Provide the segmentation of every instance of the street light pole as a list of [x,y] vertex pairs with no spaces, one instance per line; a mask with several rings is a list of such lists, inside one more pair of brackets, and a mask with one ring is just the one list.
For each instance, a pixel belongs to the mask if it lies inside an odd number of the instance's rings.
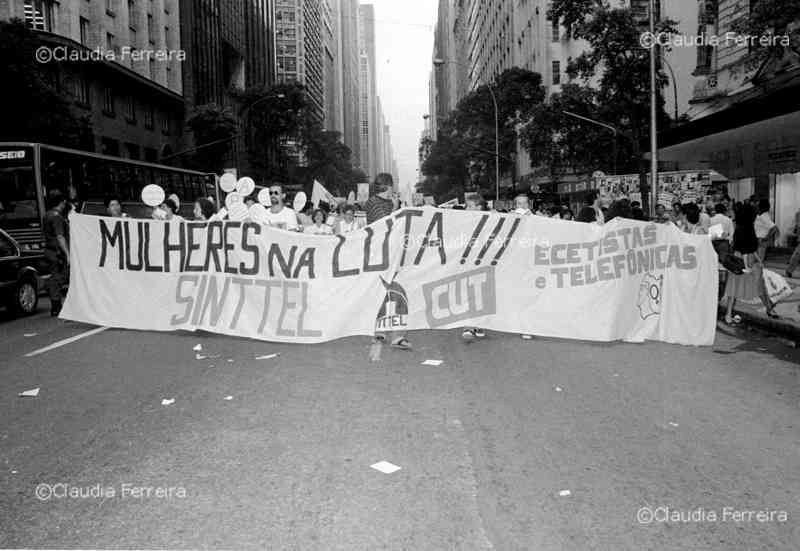
[[569,111],[563,110],[562,113],[571,117],[603,127],[612,131],[614,136],[613,149],[614,159],[613,163],[615,176],[617,172],[617,150],[618,134],[620,133],[619,129],[609,124],[598,121]]
[[[491,96],[493,102],[495,119],[495,185],[496,191],[495,202],[499,201],[500,189],[500,165],[499,122],[499,104],[498,104],[495,92],[490,84],[485,84]],[[433,60],[433,64],[437,69],[448,63],[462,67],[466,69],[466,66],[455,61],[448,61],[438,58]]]
[[[656,46],[654,43],[650,49],[650,112],[651,164],[651,190],[652,200],[649,205],[649,209],[651,216],[654,212],[654,205],[657,197],[658,177],[658,155],[657,132],[657,112],[656,103],[657,99],[656,86]],[[649,0],[649,17],[650,35],[655,37],[655,0]]]

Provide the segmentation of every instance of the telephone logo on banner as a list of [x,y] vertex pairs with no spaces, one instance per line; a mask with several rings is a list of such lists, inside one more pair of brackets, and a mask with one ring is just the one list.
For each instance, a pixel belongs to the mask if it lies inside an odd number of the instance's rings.
[[257,196],[258,202],[259,203],[266,206],[270,206],[271,205],[269,189],[265,188],[260,190]]
[[142,202],[146,205],[152,207],[157,207],[165,202],[165,192],[159,185],[151,184],[146,186],[142,189],[141,196]]
[[637,305],[642,319],[646,319],[652,316],[660,315],[661,309],[661,301],[664,275],[656,277],[647,272],[643,279],[639,289],[639,296]]
[[396,273],[391,282],[387,282],[383,277],[379,277],[382,283],[387,292],[383,302],[379,310],[376,321],[376,330],[390,330],[407,326],[407,317],[409,313],[408,296],[405,290],[400,284],[395,281]]

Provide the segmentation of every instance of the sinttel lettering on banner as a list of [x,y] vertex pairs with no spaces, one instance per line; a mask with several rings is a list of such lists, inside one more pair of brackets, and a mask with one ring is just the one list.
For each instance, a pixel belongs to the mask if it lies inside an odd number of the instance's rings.
[[263,307],[257,331],[261,335],[265,334],[267,327],[275,328],[275,334],[284,337],[321,337],[323,332],[307,328],[305,318],[308,307],[309,282],[263,280],[229,277],[222,279],[213,275],[184,275],[179,278],[176,288],[176,303],[183,308],[183,312],[172,316],[170,322],[173,327],[185,326],[217,328],[224,324],[227,330],[241,329],[252,332],[254,327],[240,327],[241,316],[245,303],[262,303]]

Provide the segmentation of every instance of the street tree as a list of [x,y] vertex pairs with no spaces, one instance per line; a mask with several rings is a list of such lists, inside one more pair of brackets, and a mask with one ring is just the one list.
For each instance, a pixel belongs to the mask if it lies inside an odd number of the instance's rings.
[[193,168],[207,172],[221,173],[226,159],[231,151],[232,141],[237,132],[237,121],[230,109],[212,103],[197,107],[187,121],[187,125],[193,134],[195,143],[204,146],[195,152],[192,159]]
[[0,126],[0,141],[31,141],[78,148],[88,147],[92,141],[89,115],[81,114],[73,107],[74,99],[68,90],[59,90],[66,80],[56,64],[43,64],[36,61],[35,52],[42,44],[41,38],[18,19],[7,22],[0,22],[0,55],[3,61],[0,65],[0,80],[3,84],[4,104],[10,108],[4,110],[3,120]]
[[[547,114],[538,109],[525,132],[529,151],[533,158],[552,160],[549,170],[559,172],[569,165],[588,172],[591,162],[597,162],[597,166],[628,168],[632,162],[639,171],[643,206],[648,207],[647,163],[644,157],[646,142],[650,128],[650,52],[642,46],[643,23],[629,7],[616,8],[601,0],[554,0],[548,15],[570,31],[573,38],[586,40],[588,49],[568,64],[567,75],[578,86],[595,88],[593,92],[565,86],[561,95],[550,100],[554,113]],[[591,128],[591,123],[585,123],[582,134],[577,130],[576,121],[560,112],[565,104],[580,115],[610,124],[619,130],[618,152],[621,158],[610,160],[609,136],[600,138],[601,127]],[[657,121],[661,129],[672,122],[665,111],[661,88],[669,82],[659,68],[657,75]],[[656,32],[674,33],[676,22],[661,18],[657,23]],[[544,129],[532,128],[541,121]]]
[[545,96],[540,74],[518,68],[512,68],[501,73],[496,80],[489,85],[481,85],[461,99],[454,110],[440,121],[436,140],[421,144],[421,150],[427,153],[422,168],[423,175],[433,178],[427,187],[439,199],[448,199],[467,189],[490,189],[494,187],[496,134],[495,129],[495,106],[492,95],[496,98],[498,107],[500,163],[501,172],[510,172],[514,167],[513,157],[516,149],[517,128],[520,123],[528,118],[535,106],[541,103]]

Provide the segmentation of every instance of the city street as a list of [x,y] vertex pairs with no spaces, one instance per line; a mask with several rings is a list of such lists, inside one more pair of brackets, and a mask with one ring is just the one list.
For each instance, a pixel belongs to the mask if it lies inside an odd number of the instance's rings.
[[[714,348],[696,348],[659,344],[602,344],[491,333],[484,339],[465,345],[458,331],[426,331],[410,335],[415,350],[371,349],[369,338],[351,338],[318,346],[280,345],[208,334],[102,331],[31,357],[26,355],[95,328],[48,318],[46,300],[37,316],[15,320],[0,312],[0,486],[0,548],[136,548],[500,550],[791,550],[800,542],[799,351],[761,333],[720,328]],[[369,467],[383,460],[402,468],[388,475]],[[40,387],[37,397],[18,397],[18,393]],[[747,511],[765,511],[767,522],[747,515]],[[425,360],[442,360],[441,366],[421,365]],[[679,515],[664,523],[657,510],[662,514]]]

